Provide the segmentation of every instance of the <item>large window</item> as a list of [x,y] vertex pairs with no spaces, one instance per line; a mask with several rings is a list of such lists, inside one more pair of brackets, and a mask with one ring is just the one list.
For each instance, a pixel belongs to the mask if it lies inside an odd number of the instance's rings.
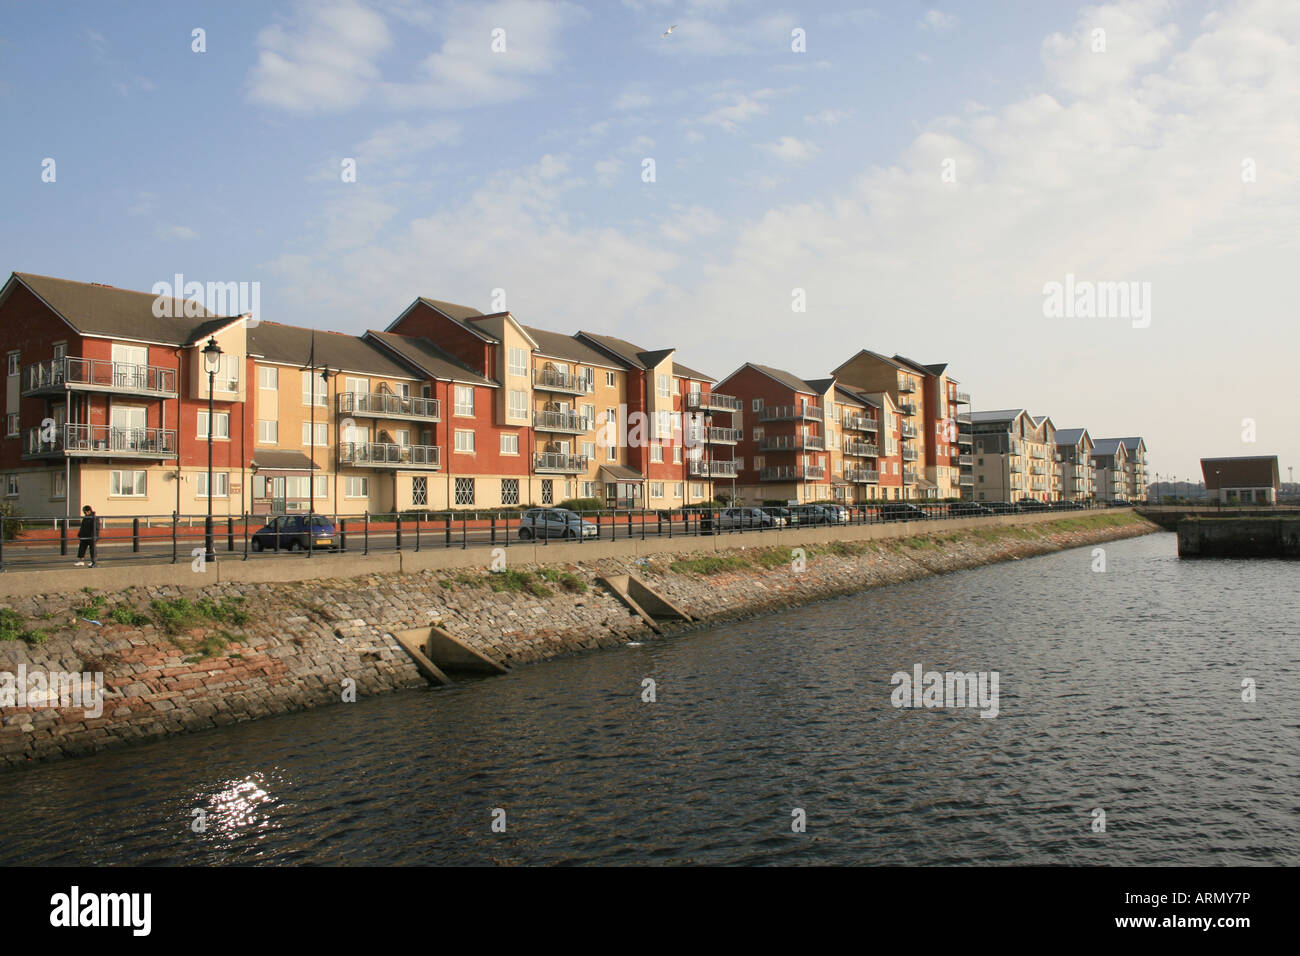
[[142,470],[115,470],[110,472],[110,496],[141,497],[146,495],[146,472]]
[[471,453],[475,452],[475,433],[471,430],[465,430],[457,429],[455,432],[455,451],[462,453]]
[[649,498],[663,498],[664,494],[664,482],[650,482]]
[[258,367],[258,389],[274,391],[278,390],[278,368],[272,367]]
[[455,478],[455,496],[454,503],[458,506],[471,506],[475,504],[475,492],[474,485],[475,479],[471,478]]
[[278,421],[272,420],[258,420],[258,429],[257,442],[267,444],[276,444],[278,441]]
[[19,435],[19,415],[15,412],[11,412],[6,414],[6,433],[7,437],[13,437]]
[[66,497],[66,475],[62,472],[53,472],[51,476],[51,498],[62,499]]
[[[214,412],[214,419],[215,425],[212,436],[216,439],[226,439],[230,438],[229,427],[229,412]],[[198,429],[197,438],[207,440],[209,431],[208,411],[199,411],[198,416]]]
[[658,397],[665,398],[671,397],[671,376],[666,374],[660,374],[656,376],[657,390]]
[[313,445],[325,448],[328,444],[328,425],[324,423],[315,423],[313,437],[312,422],[302,422],[301,427],[301,440],[303,445]]
[[[215,492],[214,497],[228,497],[229,477],[227,473],[216,472],[212,475]],[[196,497],[203,498],[208,498],[208,475],[205,471],[199,473],[197,477],[197,486]]]
[[524,348],[511,346],[508,352],[508,374],[516,376],[526,376],[528,373],[527,362],[527,352]]
[[500,448],[502,454],[517,455],[519,452],[519,438],[518,434],[502,434],[500,440],[501,447]]
[[315,404],[323,407],[328,405],[327,384],[321,377],[319,371],[301,370],[302,405],[311,405],[314,392]]
[[519,504],[519,479],[515,478],[501,479],[501,505],[515,505]]
[[508,394],[508,417],[518,419],[528,419],[528,392],[521,390],[511,390]]
[[369,498],[369,478],[362,476],[349,476],[346,481],[346,487],[345,496],[349,498]]
[[459,416],[474,416],[474,390],[472,386],[466,386],[456,385],[454,389],[454,413]]

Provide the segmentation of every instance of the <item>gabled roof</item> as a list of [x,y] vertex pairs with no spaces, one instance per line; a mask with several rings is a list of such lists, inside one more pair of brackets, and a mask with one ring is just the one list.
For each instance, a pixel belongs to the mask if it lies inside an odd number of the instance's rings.
[[923,376],[932,376],[938,374],[931,371],[930,367],[914,361],[903,356],[895,354],[892,359],[909,370],[914,372]]
[[[97,283],[88,283],[15,271],[0,292],[0,301],[6,300],[16,283],[24,286],[79,334],[173,346],[189,345],[239,321],[239,316],[216,316],[197,302],[174,298],[161,300],[170,314],[159,317],[154,314],[154,305],[160,298],[153,293],[121,289]],[[185,315],[186,305],[198,315]]]
[[835,387],[835,400],[845,404],[874,405],[866,396],[858,394],[851,389],[837,383]]
[[830,391],[835,385],[835,379],[832,377],[810,380],[805,380],[807,385],[820,395],[824,395]]
[[622,362],[632,368],[647,371],[662,362],[664,358],[673,353],[674,349],[664,349],[655,351],[645,350],[627,341],[613,336],[601,335],[580,330],[577,335],[587,343]]
[[594,349],[574,336],[528,326],[521,327],[537,342],[539,353],[544,357],[558,358],[567,361],[622,370],[621,364],[611,360],[607,355]]
[[824,390],[820,391],[810,383],[784,370],[774,368],[750,362],[745,364],[749,367],[753,368],[795,391],[813,395],[823,394]]
[[382,347],[395,356],[419,369],[430,378],[444,381],[491,386],[498,384],[467,367],[425,338],[371,330],[365,334],[366,339]]
[[1009,409],[972,412],[971,417],[973,423],[1011,422],[1026,412],[1022,407],[1015,409]]
[[[936,377],[945,373],[948,363],[937,363],[935,364],[928,364],[924,366],[930,373]],[[949,376],[948,381],[956,384],[957,380]]]
[[[1070,429],[1056,429],[1056,445],[1077,445],[1087,434],[1087,428],[1072,428]],[[1091,441],[1090,435],[1088,440]]]
[[315,343],[314,354],[317,367],[327,366],[332,370],[363,373],[409,379],[419,378],[411,368],[400,363],[362,338],[341,333],[263,321],[247,331],[249,353],[271,362],[305,366],[312,354],[313,336]]
[[1131,437],[1120,438],[1119,441],[1124,444],[1127,451],[1131,453],[1146,450],[1145,444],[1141,436]]
[[416,299],[385,328],[384,332],[390,332],[415,308],[420,305],[432,308],[463,329],[485,342],[499,343],[497,337],[476,326],[468,319],[484,316],[478,310],[465,306],[421,296]]
[[866,349],[862,349],[839,366],[832,370],[832,374],[838,375],[840,371],[861,356],[865,355],[898,369],[911,371],[909,368],[892,359],[879,353]]
[[696,380],[716,384],[716,379],[706,374],[692,369],[674,361],[673,364],[673,374],[674,376],[691,380]]
[[1093,453],[1094,457],[1104,457],[1116,454],[1123,446],[1122,439],[1114,438],[1097,438],[1093,440],[1094,444],[1094,448]]
[[1280,481],[1277,456],[1254,456],[1250,457],[1201,458],[1201,467],[1207,490],[1217,490],[1221,488],[1262,487],[1277,487]]

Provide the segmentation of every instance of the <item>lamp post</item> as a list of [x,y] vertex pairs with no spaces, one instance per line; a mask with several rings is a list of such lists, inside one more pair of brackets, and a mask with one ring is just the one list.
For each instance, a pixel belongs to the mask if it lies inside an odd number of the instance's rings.
[[202,351],[204,366],[209,378],[208,426],[207,513],[205,524],[205,562],[215,561],[213,542],[213,452],[214,420],[214,390],[215,376],[220,366],[222,352],[214,337],[210,337],[209,341]]

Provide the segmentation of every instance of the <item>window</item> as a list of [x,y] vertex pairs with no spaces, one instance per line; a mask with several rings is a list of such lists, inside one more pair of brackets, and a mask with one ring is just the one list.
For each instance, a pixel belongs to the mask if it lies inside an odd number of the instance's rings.
[[455,451],[461,453],[471,453],[475,452],[475,433],[471,430],[461,430],[459,429],[455,431]]
[[20,370],[20,357],[21,353],[17,351],[8,352],[7,360],[8,368],[8,376],[18,375]]
[[671,438],[673,433],[671,413],[667,411],[657,411],[655,418],[655,438]]
[[[229,439],[229,412],[215,412],[213,436],[214,439]],[[208,439],[208,411],[199,411],[198,416],[198,429],[197,438],[202,439]]]
[[515,478],[501,479],[501,505],[515,505],[519,504],[519,479]]
[[756,412],[760,411],[763,406],[763,400],[760,398],[756,398],[752,400],[752,410]]
[[657,393],[658,397],[666,398],[671,396],[671,376],[664,374],[660,374],[656,376]]
[[455,496],[454,503],[459,506],[467,505],[471,506],[475,504],[474,478],[455,478]]
[[[428,487],[427,476],[415,476],[412,480],[412,504],[418,506],[427,506],[428,502]],[[471,483],[470,494],[470,503],[472,504],[473,493],[472,488],[472,479],[468,479]],[[466,479],[457,479],[458,499],[459,504],[459,494],[460,482]]]
[[[215,492],[214,497],[228,497],[228,473],[218,473],[212,475]],[[197,474],[196,497],[203,498],[208,497],[208,474],[204,471]]]
[[612,462],[617,461],[617,447],[611,444],[607,448],[607,461]]
[[764,429],[760,427],[756,427],[752,429],[752,437],[755,442],[762,440],[764,436]]
[[691,483],[691,494],[693,498],[704,498],[704,485],[701,483]]
[[351,476],[346,479],[345,496],[349,498],[369,498],[369,481],[368,477]]
[[369,380],[365,378],[345,377],[344,391],[353,395],[368,395],[370,392],[370,387]]
[[675,445],[673,448],[673,462],[676,464],[682,464],[682,451],[681,446]]
[[650,461],[653,463],[663,463],[663,446],[657,443],[650,446]]
[[765,456],[755,456],[753,464],[753,468],[756,470],[759,470],[763,468],[765,463]]
[[615,388],[615,372],[611,371],[606,371],[605,373],[606,383],[607,387]]
[[[239,368],[243,357],[227,353],[223,353],[220,357],[219,368],[215,377],[215,387],[217,391],[232,392],[237,392],[239,381]],[[143,360],[139,364],[144,365]]]
[[276,444],[278,441],[278,421],[272,420],[259,420],[257,424],[258,429],[257,440],[259,443],[270,444]]
[[16,497],[19,493],[19,476],[12,474],[7,476],[6,485],[6,496],[11,497]]
[[313,442],[312,423],[304,421],[301,425],[301,439],[303,445],[313,445],[325,448],[328,444],[328,423],[315,423],[314,440]]
[[142,470],[116,470],[110,472],[110,496],[144,496],[146,492],[146,472]]
[[508,394],[508,417],[516,419],[528,419],[528,396],[526,391],[520,390],[511,390]]
[[19,433],[19,415],[15,412],[11,412],[6,414],[6,437],[16,437]]
[[596,446],[594,442],[586,441],[580,442],[580,454],[590,461],[594,459]]
[[589,424],[593,424],[594,425],[596,417],[596,409],[594,404],[582,404],[580,410],[581,416],[587,420]]
[[314,496],[319,499],[328,498],[328,476],[319,475],[314,477]]
[[66,475],[62,472],[54,472],[51,476],[51,498],[62,499],[66,497]]
[[585,481],[581,483],[581,489],[582,497],[587,498],[594,498],[599,496],[598,483],[589,481]]
[[552,505],[554,502],[554,482],[550,479],[546,479],[541,482],[541,496],[543,505]]
[[528,373],[527,362],[527,352],[524,348],[511,346],[508,351],[508,374],[518,376],[526,376]]
[[474,416],[474,390],[472,386],[466,386],[456,385],[454,389],[454,413],[459,416]]
[[673,497],[680,500],[683,496],[684,484],[679,482],[674,484],[674,488]]
[[274,391],[278,390],[278,368],[272,367],[258,367],[258,389]]
[[285,490],[284,494],[286,498],[297,499],[306,499],[308,496],[309,486],[307,476],[287,476],[284,478]]
[[663,498],[664,486],[664,482],[650,482],[649,498]]
[[518,434],[502,434],[500,437],[500,450],[502,454],[515,455],[519,455],[519,438]]
[[320,378],[319,374],[310,370],[304,370],[300,372],[301,378],[302,405],[312,405],[312,396],[314,393],[316,406],[324,407],[328,405],[326,383]]

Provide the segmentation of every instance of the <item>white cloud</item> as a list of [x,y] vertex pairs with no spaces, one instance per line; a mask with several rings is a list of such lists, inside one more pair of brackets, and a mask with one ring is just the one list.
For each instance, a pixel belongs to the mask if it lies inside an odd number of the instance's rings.
[[918,27],[935,32],[940,32],[953,29],[959,24],[959,19],[956,15],[947,13],[936,9],[932,9],[927,12],[922,20],[918,22]]
[[198,239],[199,235],[197,231],[187,226],[181,225],[175,225],[168,227],[159,227],[158,234],[160,238],[185,241]]
[[760,149],[785,162],[794,163],[802,163],[808,161],[820,151],[815,145],[808,141],[789,136],[783,136],[779,141],[769,144],[760,144]]
[[697,205],[687,207],[673,205],[670,217],[660,223],[660,232],[665,238],[678,242],[685,242],[698,237],[715,235],[723,227],[723,220],[711,210]]
[[728,101],[726,105],[715,108],[698,118],[698,122],[705,125],[716,125],[729,132],[735,132],[741,124],[767,112],[768,107],[764,100],[770,99],[774,94],[774,90],[762,89],[749,94],[741,93],[723,93],[715,94],[714,99],[718,101]]
[[848,118],[852,115],[850,111],[833,109],[825,109],[816,113],[805,115],[804,121],[813,125],[832,126]]

